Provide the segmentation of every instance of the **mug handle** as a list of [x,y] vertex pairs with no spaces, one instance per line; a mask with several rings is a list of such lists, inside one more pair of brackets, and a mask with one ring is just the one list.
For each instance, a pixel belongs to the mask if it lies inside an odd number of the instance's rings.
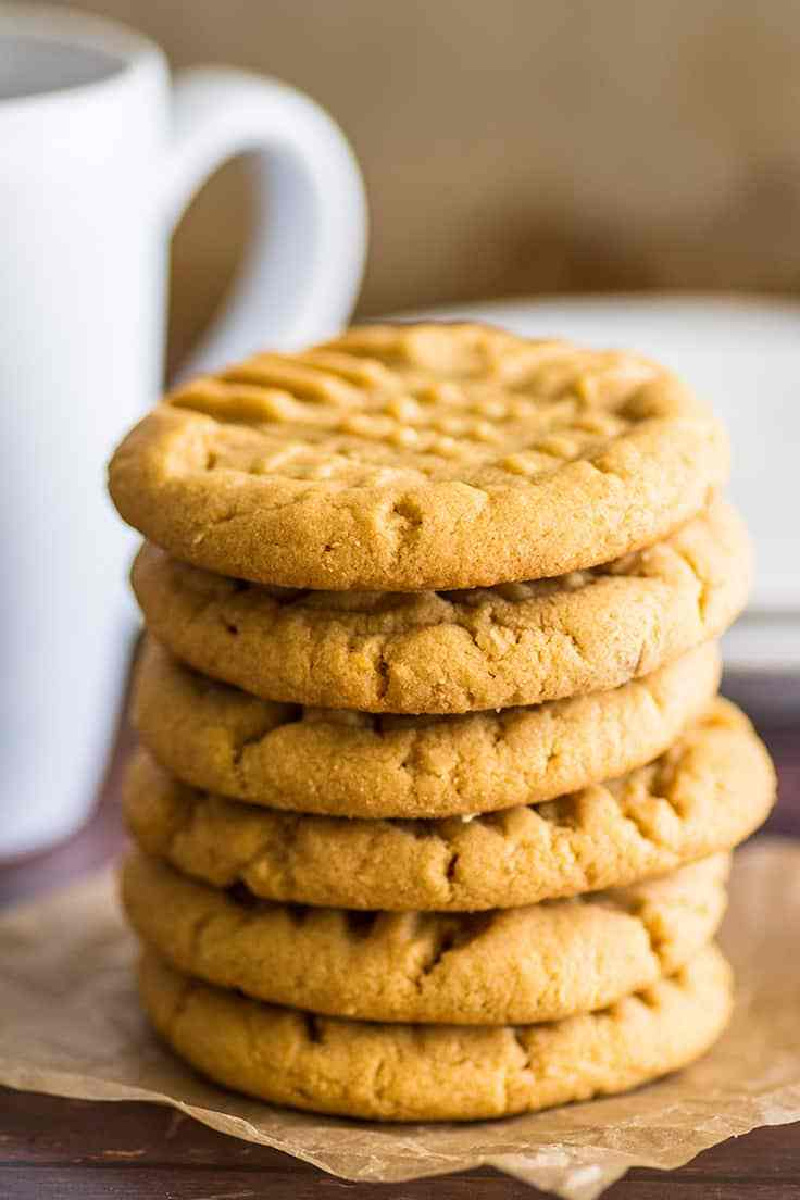
[[162,203],[171,232],[200,186],[224,161],[240,153],[254,152],[257,198],[255,226],[246,258],[231,295],[180,373],[211,370],[265,347],[289,351],[334,334],[350,317],[362,278],[367,236],[367,215],[363,184],[357,161],[344,135],[328,114],[304,94],[275,80],[232,69],[196,68],[180,73],[174,87],[174,142],[167,165]]

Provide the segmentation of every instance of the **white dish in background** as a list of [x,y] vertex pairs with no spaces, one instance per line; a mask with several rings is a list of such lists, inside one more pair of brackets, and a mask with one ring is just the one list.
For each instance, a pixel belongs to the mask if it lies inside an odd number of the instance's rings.
[[676,295],[526,299],[458,305],[412,314],[441,320],[484,320],[530,336],[562,336],[594,346],[635,349],[668,365],[710,401],[729,427],[733,448],[733,470],[730,492],[748,522],[758,552],[756,577],[748,613],[725,640],[726,666],[736,671],[800,669],[800,565],[798,561],[800,506],[800,303],[717,296]]

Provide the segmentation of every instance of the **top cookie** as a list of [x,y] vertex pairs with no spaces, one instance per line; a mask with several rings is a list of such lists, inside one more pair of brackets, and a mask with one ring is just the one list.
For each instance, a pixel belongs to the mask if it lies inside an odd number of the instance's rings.
[[724,431],[705,406],[665,369],[632,354],[586,350],[561,341],[534,341],[480,325],[365,326],[301,355],[260,354],[213,377],[202,377],[171,395],[130,433],[115,453],[109,474],[112,498],[124,518],[175,557],[217,572],[267,584],[328,589],[464,588],[558,575],[607,561],[662,538],[701,509],[728,474],[728,451]]

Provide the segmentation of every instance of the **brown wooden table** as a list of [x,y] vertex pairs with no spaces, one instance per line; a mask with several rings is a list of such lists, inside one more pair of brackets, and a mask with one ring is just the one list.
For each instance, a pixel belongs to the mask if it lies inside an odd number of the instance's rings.
[[[358,1200],[528,1200],[539,1193],[489,1169],[402,1185],[356,1185],[332,1178],[281,1153],[222,1136],[174,1112],[151,1105],[76,1102],[0,1089],[0,1200],[94,1200],[101,1197],[117,1200],[305,1200],[310,1197],[334,1197],[357,1187]],[[609,1200],[800,1200],[800,1125],[762,1129],[709,1150],[678,1171],[667,1173],[635,1169],[605,1194]],[[107,861],[123,844],[119,807],[119,775],[132,738],[122,723],[98,809],[84,832],[51,853],[0,868],[0,902],[13,900],[62,883]],[[779,802],[766,828],[772,832],[800,838],[800,679],[772,679],[759,689],[756,723],[775,757],[779,773]],[[737,680],[729,680],[727,690],[736,697]],[[794,715],[787,714],[786,701],[793,701]]]

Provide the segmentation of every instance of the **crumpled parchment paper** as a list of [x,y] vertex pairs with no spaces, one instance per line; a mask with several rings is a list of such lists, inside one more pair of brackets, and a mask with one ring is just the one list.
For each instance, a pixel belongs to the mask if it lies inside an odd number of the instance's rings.
[[684,1164],[703,1149],[758,1126],[800,1121],[800,843],[762,838],[738,854],[731,885],[731,903],[722,941],[738,975],[739,999],[732,1027],[707,1058],[684,1072],[624,1096],[575,1105],[545,1113],[473,1125],[381,1126],[274,1109],[208,1085],[158,1044],[139,1012],[132,975],[135,946],[120,917],[112,871],[0,915],[0,1083],[11,1087],[92,1100],[150,1100],[170,1105],[227,1134],[275,1147],[347,1179],[389,1182],[456,1171],[485,1163],[570,1200],[592,1200],[630,1167],[638,1165],[668,1169]]

